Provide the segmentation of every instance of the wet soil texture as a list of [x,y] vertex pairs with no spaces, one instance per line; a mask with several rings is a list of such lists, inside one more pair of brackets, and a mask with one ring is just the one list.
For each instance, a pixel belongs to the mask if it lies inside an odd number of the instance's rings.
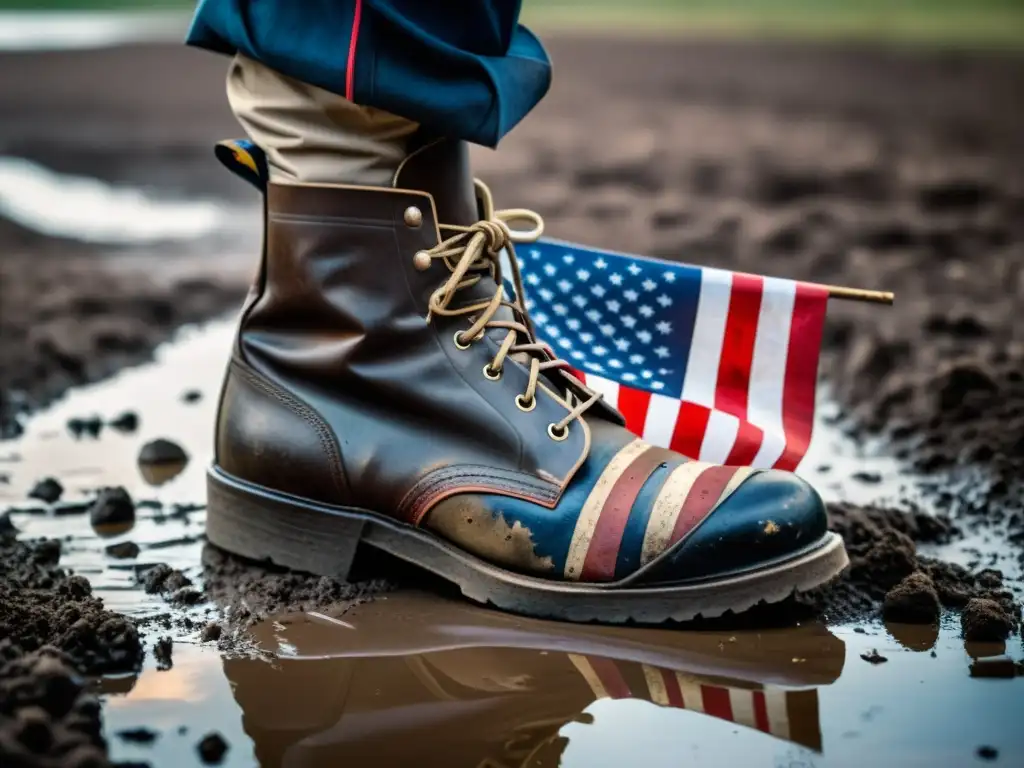
[[[504,207],[525,206],[541,211],[555,236],[617,249],[753,272],[897,291],[896,307],[831,306],[821,375],[835,402],[817,431],[818,448],[800,468],[830,497],[833,522],[851,549],[852,568],[840,583],[782,611],[702,632],[577,629],[509,619],[372,581],[351,586],[260,570],[208,549],[202,558],[202,475],[227,333],[184,338],[149,379],[131,372],[30,421],[24,414],[65,391],[147,357],[182,324],[212,317],[237,304],[259,242],[256,230],[219,252],[210,245],[132,250],[44,236],[17,221],[0,218],[0,417],[5,435],[30,434],[0,446],[0,498],[22,540],[3,539],[14,641],[3,646],[2,684],[24,692],[0,717],[0,745],[36,765],[67,763],[78,749],[119,759],[166,765],[221,760],[223,765],[330,765],[375,757],[382,766],[442,754],[441,765],[607,765],[685,757],[710,764],[842,763],[851,752],[882,765],[911,752],[932,765],[1020,759],[1024,745],[1008,718],[1021,694],[1019,575],[1024,547],[1024,325],[1016,319],[1024,282],[1024,59],[1010,55],[908,53],[800,46],[568,38],[549,41],[558,72],[550,98],[494,152],[476,152],[477,168]],[[223,104],[224,61],[178,48],[153,46],[90,52],[0,55],[0,154],[26,158],[47,168],[175,195],[214,194],[257,211],[246,189],[218,172],[209,143],[238,133]],[[185,448],[185,460],[137,463],[143,445],[162,438]],[[98,674],[105,723],[79,676]],[[793,623],[799,616],[805,627],[779,630],[777,642],[746,627]],[[807,615],[846,623],[808,633]],[[52,679],[65,693],[58,706],[39,682]],[[90,527],[89,508],[121,510]],[[116,736],[142,728],[159,734],[152,740]],[[284,701],[295,707],[287,724],[275,715]],[[33,536],[67,541],[30,545]]]

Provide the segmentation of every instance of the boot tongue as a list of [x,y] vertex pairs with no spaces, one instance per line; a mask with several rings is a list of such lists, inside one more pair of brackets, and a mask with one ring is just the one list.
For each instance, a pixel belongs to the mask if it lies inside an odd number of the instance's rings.
[[478,221],[479,216],[470,164],[467,143],[458,140],[440,139],[426,144],[420,149],[413,152],[399,169],[393,187],[426,192],[433,196],[439,223],[469,226]]

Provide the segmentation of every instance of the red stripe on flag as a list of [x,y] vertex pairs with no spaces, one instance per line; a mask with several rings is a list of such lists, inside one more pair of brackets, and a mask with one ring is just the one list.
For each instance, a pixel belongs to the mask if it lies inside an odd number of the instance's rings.
[[778,469],[793,470],[804,456],[810,441],[814,418],[815,396],[820,351],[829,291],[823,287],[801,283],[797,283],[787,358],[783,399],[783,423],[787,442],[785,451],[775,465]]
[[710,409],[693,403],[683,401],[679,410],[669,448],[693,459],[699,459],[701,445],[703,441],[710,415]]
[[637,496],[648,479],[670,454],[662,449],[652,447],[637,456],[613,485],[599,515],[587,552],[581,572],[581,578],[587,581],[610,581],[614,579],[617,559],[622,539],[631,510]]
[[354,73],[358,40],[360,31],[361,22],[362,0],[356,0],[355,4],[346,69],[346,77],[345,96],[348,101],[354,101]]
[[733,713],[728,690],[715,686],[702,685],[701,688],[705,713],[729,721],[733,721]]
[[626,428],[636,435],[643,435],[646,417],[651,397],[651,393],[622,385],[619,391],[618,408],[626,420]]
[[682,506],[673,530],[669,545],[676,543],[700,523],[712,509],[725,487],[736,472],[736,468],[723,466],[710,466],[703,471],[694,482]]
[[632,694],[627,683],[613,660],[602,657],[587,656],[586,657],[605,690],[611,698],[616,699],[631,698]]
[[662,668],[661,673],[665,687],[669,705],[674,707],[685,708],[683,697],[677,678],[674,672]]
[[753,691],[753,707],[755,722],[757,729],[770,734],[770,727],[765,696],[763,691]]
[[724,464],[735,466],[747,466],[751,465],[761,446],[764,434],[763,430],[747,421],[741,420],[739,424],[739,430],[732,449]]
[[763,289],[763,277],[743,274],[734,274],[716,388],[715,408],[744,420],[747,416],[748,390]]

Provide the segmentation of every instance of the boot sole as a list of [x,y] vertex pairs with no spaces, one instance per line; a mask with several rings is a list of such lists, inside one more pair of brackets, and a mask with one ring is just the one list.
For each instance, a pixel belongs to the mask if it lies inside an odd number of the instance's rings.
[[617,583],[592,584],[555,581],[513,573],[479,559],[428,532],[364,510],[327,505],[279,493],[233,478],[214,467],[208,471],[207,538],[212,544],[240,556],[322,576],[346,580],[358,548],[371,546],[433,573],[458,586],[468,599],[518,614],[575,621],[662,623],[716,617],[729,612],[740,613],[758,604],[780,602],[794,593],[815,588],[837,576],[849,563],[842,539],[832,532],[796,556],[746,572],[707,580],[656,586],[632,587]]

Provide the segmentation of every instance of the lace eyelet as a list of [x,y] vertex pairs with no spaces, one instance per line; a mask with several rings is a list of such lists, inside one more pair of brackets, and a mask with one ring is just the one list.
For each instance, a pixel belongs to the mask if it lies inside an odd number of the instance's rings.
[[457,349],[462,350],[466,350],[470,348],[471,343],[463,343],[461,340],[461,331],[456,331],[453,337],[454,343]]
[[528,401],[526,399],[523,395],[517,395],[515,399],[516,406],[522,411],[529,412],[533,410],[536,406],[536,396]]
[[557,425],[554,423],[550,423],[547,428],[547,433],[552,440],[559,441],[563,441],[569,437],[569,428],[564,426],[560,432],[555,429]]
[[483,367],[483,373],[484,377],[492,381],[496,381],[502,378],[502,372],[500,369],[495,371],[491,369],[491,365],[489,363]]

